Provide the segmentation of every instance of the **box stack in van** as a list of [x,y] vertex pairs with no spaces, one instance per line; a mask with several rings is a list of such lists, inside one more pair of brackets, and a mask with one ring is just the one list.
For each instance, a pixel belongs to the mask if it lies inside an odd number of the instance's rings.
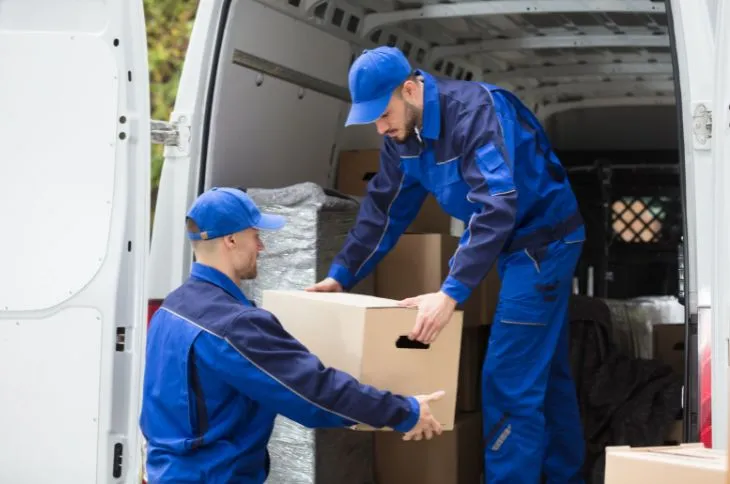
[[[477,483],[483,470],[480,375],[488,338],[488,326],[496,305],[499,283],[494,270],[466,303],[458,307],[453,320],[428,349],[402,344],[415,322],[416,309],[396,307],[397,300],[438,290],[448,271],[448,261],[456,249],[459,238],[450,234],[451,218],[438,207],[425,204],[422,213],[371,275],[349,294],[310,294],[301,290],[325,277],[330,264],[354,222],[369,174],[348,172],[346,161],[340,168],[340,180],[362,180],[362,185],[339,183],[334,192],[309,182],[276,189],[247,189],[250,196],[267,212],[285,215],[289,223],[282,231],[260,234],[266,249],[260,255],[256,280],[243,282],[243,290],[260,306],[276,314],[283,326],[328,365],[349,372],[363,382],[401,394],[423,394],[445,389],[447,395],[433,407],[447,432],[433,441],[405,442],[397,432],[372,432],[362,426],[352,429],[309,429],[279,415],[269,446],[272,464],[268,483],[304,482],[318,484],[349,482],[388,484],[416,478],[424,483]],[[348,168],[369,171],[368,164],[377,166],[378,151],[353,153],[359,160]],[[414,454],[440,456],[425,466],[412,466]]]
[[[309,429],[282,416],[278,417],[269,447],[272,458],[270,483],[305,482],[315,484],[350,482],[388,484],[417,480],[424,483],[478,483],[484,470],[481,407],[481,367],[488,348],[489,332],[499,296],[500,281],[495,267],[466,302],[458,306],[454,320],[431,347],[422,353],[398,346],[413,325],[416,310],[394,307],[397,300],[438,291],[449,270],[449,260],[458,248],[460,227],[431,199],[371,275],[348,294],[310,294],[301,290],[324,278],[355,220],[368,183],[379,167],[378,150],[341,152],[335,191],[309,182],[276,189],[248,189],[248,193],[265,211],[286,215],[289,224],[280,232],[260,234],[266,250],[260,254],[258,279],[244,283],[244,289],[257,304],[275,313],[286,329],[320,357],[324,364],[349,372],[361,381],[402,394],[417,394],[446,389],[448,395],[435,409],[447,429],[442,437],[429,441],[404,442],[398,432],[372,432],[361,424],[354,429]],[[620,301],[575,295],[570,310],[572,364],[587,442],[586,471],[597,483],[603,479],[606,463],[623,462],[626,449],[604,453],[604,448],[629,441],[643,447],[682,442],[680,399],[684,336],[678,318],[681,307],[673,298],[646,298]],[[596,400],[608,386],[631,394],[619,403],[612,394],[602,405]],[[417,457],[428,465],[411,465]],[[633,417],[621,419],[628,411]]]
[[[481,369],[487,346],[489,329],[496,307],[500,286],[497,270],[493,269],[465,303],[457,308],[463,312],[463,325],[459,357],[456,408],[457,412],[454,429],[440,438],[429,441],[405,442],[392,433],[379,433],[375,435],[375,479],[380,484],[393,484],[411,481],[427,484],[462,483],[479,482],[483,467],[481,410]],[[448,264],[459,244],[459,232],[463,230],[441,208],[433,197],[429,195],[415,219],[393,248],[375,268],[375,296],[396,300],[438,291],[448,272]],[[346,194],[361,197],[365,195],[369,181],[379,169],[381,153],[377,150],[342,151],[339,160],[336,189]],[[425,463],[416,466],[413,462]]]

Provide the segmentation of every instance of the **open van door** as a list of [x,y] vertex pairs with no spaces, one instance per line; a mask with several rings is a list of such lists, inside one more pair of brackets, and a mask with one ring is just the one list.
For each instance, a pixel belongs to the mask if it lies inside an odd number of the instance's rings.
[[[728,248],[730,241],[730,168],[727,164],[730,160],[730,0],[717,0],[714,28],[716,39],[714,86],[714,103],[712,124],[714,200],[715,209],[713,223],[715,227],[712,256],[714,270],[712,282],[712,293],[713,309],[711,334],[713,339],[711,360],[712,368],[712,441],[715,448],[728,449],[728,339],[730,335],[730,254]],[[699,234],[700,238],[706,234]]]
[[71,0],[3,0],[0,4],[0,220],[3,228],[0,246],[0,429],[0,482],[65,483],[139,482],[140,460],[138,423],[146,323],[145,267],[149,241],[150,130],[147,49],[142,0],[108,0],[104,2]]
[[702,442],[709,447],[724,447],[727,436],[726,428],[727,401],[726,364],[718,365],[718,361],[726,360],[727,349],[723,350],[725,339],[718,336],[712,304],[719,301],[713,297],[715,272],[721,267],[713,255],[713,238],[715,219],[713,156],[713,122],[716,50],[716,9],[724,0],[668,0],[667,4],[671,25],[675,67],[679,84],[680,122],[681,132],[680,145],[682,152],[685,195],[685,256],[688,261],[685,277],[687,289],[685,303],[687,320],[684,406],[685,440]]

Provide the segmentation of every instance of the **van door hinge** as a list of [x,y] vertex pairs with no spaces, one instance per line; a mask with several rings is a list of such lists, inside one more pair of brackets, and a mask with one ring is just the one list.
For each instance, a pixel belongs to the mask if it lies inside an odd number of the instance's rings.
[[153,144],[162,144],[168,146],[178,146],[180,139],[180,131],[177,126],[169,122],[157,120],[151,120],[151,140]]
[[693,123],[692,127],[694,138],[694,148],[700,150],[708,150],[711,148],[712,128],[712,111],[707,107],[711,103],[699,102],[697,103],[693,103]]

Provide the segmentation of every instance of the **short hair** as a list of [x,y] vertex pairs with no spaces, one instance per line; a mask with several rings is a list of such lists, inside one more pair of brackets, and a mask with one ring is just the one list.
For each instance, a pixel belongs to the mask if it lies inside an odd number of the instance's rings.
[[197,224],[192,218],[188,217],[186,217],[186,228],[188,232],[198,234],[196,233],[200,233],[200,230]]

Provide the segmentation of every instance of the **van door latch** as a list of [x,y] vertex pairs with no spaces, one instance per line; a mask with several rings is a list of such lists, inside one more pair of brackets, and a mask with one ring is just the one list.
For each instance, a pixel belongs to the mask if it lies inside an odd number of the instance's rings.
[[709,103],[698,102],[693,104],[693,124],[692,128],[694,137],[694,145],[695,149],[709,150],[711,146],[712,130],[712,111],[706,107]]

